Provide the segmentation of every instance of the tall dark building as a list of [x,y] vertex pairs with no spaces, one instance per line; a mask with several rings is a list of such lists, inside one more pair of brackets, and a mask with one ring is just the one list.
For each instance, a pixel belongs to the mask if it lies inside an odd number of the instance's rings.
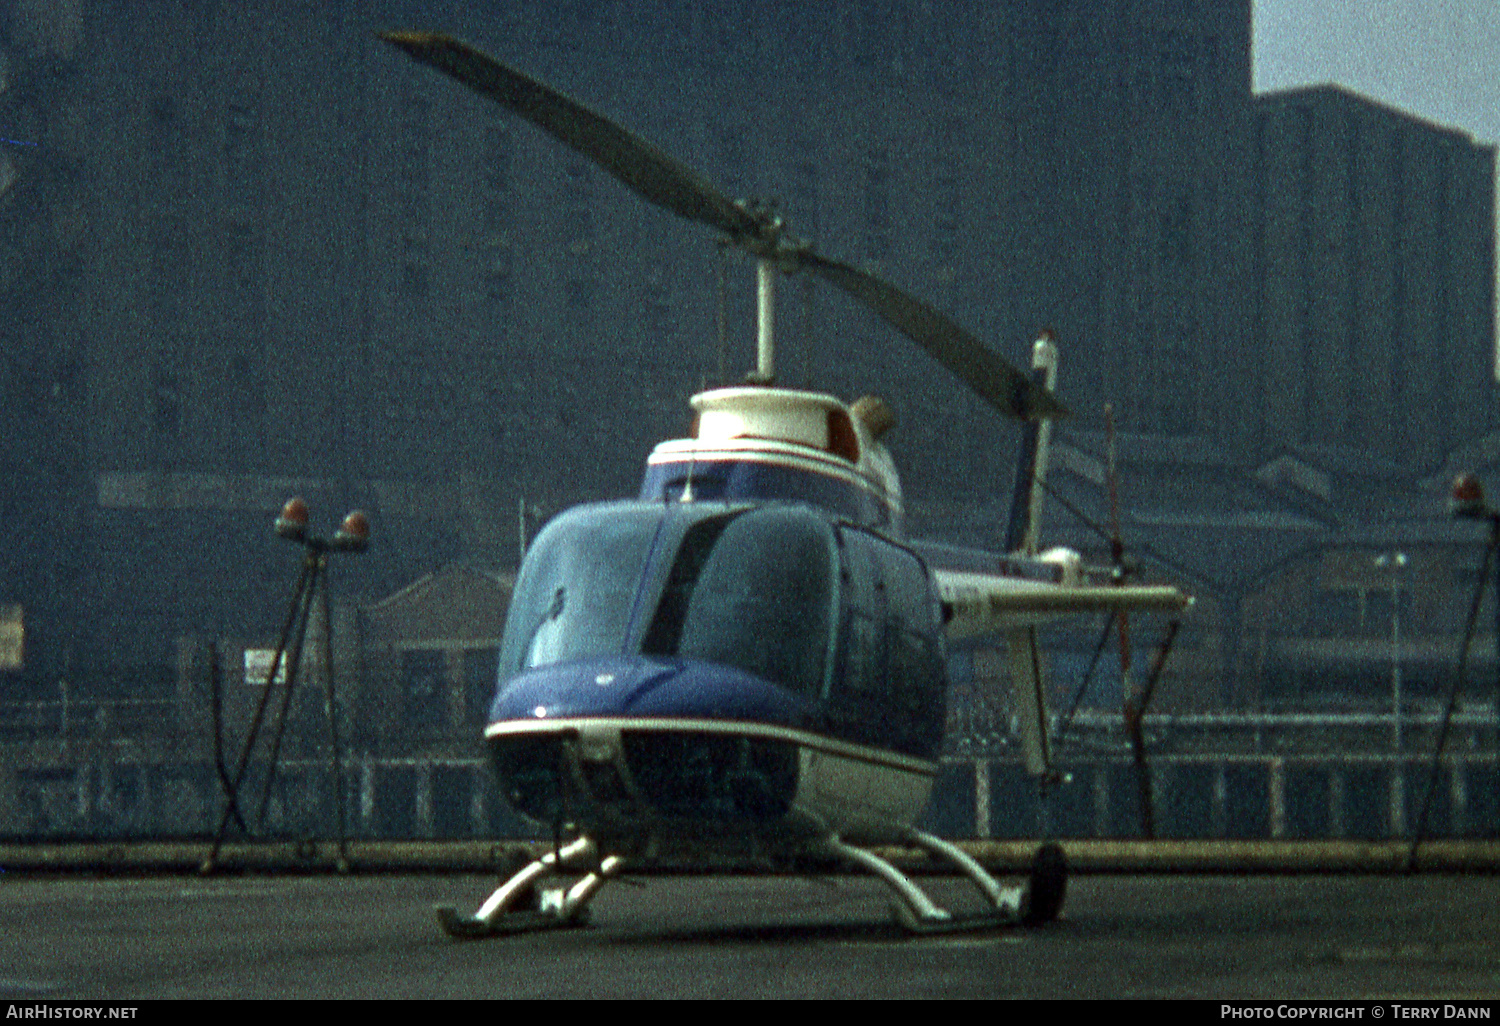
[[1244,378],[1257,407],[1260,447],[1309,446],[1376,457],[1412,473],[1433,471],[1451,449],[1494,426],[1494,216],[1495,149],[1330,85],[1260,96],[1254,101],[1258,175],[1253,194],[1255,348],[1265,356]]
[[[683,430],[691,392],[750,367],[752,288],[748,264],[729,257],[721,348],[718,251],[710,233],[648,206],[551,140],[379,42],[378,28],[448,29],[618,118],[737,196],[779,198],[794,232],[931,300],[1019,363],[1038,329],[1055,327],[1063,346],[1062,390],[1085,434],[1112,401],[1125,430],[1233,468],[1255,468],[1285,440],[1361,439],[1360,414],[1331,412],[1352,390],[1323,383],[1297,392],[1276,374],[1323,374],[1321,356],[1327,291],[1303,274],[1304,299],[1278,299],[1278,267],[1319,258],[1269,214],[1322,173],[1316,161],[1287,179],[1291,138],[1249,93],[1250,0],[971,4],[617,0],[469,6],[399,2],[0,0],[0,123],[28,146],[0,144],[0,272],[8,448],[0,495],[10,539],[1,601],[28,611],[26,680],[170,678],[178,637],[268,632],[292,572],[268,525],[286,496],[305,492],[328,523],[355,504],[371,510],[376,532],[371,554],[335,572],[347,592],[378,596],[454,558],[499,565],[514,560],[517,534],[570,500],[633,493],[649,445]],[[892,441],[911,497],[964,508],[1008,492],[1015,432],[913,346],[841,296],[798,281],[781,288],[782,381],[843,394],[883,393],[902,417]],[[1483,241],[1485,160],[1447,136],[1406,149],[1406,211],[1426,203],[1428,151],[1458,166],[1424,224],[1460,220]],[[1493,339],[1476,310],[1493,291],[1489,268],[1450,258],[1445,357],[1461,361]],[[1449,385],[1407,384],[1384,391],[1414,426],[1437,403],[1488,399],[1488,386],[1466,370]],[[1433,308],[1408,256],[1406,324]],[[1302,371],[1278,361],[1290,332],[1299,339]],[[1378,295],[1365,289],[1360,324],[1374,325]],[[1375,232],[1348,278],[1374,266]],[[1428,446],[1452,445],[1461,419]]]

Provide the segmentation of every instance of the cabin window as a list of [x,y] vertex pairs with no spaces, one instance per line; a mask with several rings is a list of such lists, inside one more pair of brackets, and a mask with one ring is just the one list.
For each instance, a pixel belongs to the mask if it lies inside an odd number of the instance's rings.
[[872,532],[845,526],[840,530],[843,594],[843,617],[835,682],[830,694],[830,713],[842,731],[855,738],[914,752],[931,752],[942,737],[941,704],[945,680],[944,656],[940,639],[940,613],[925,566],[910,551]]
[[885,605],[889,620],[897,625],[917,633],[934,633],[940,625],[940,611],[933,594],[928,573],[918,558],[909,551],[873,536],[869,536],[874,541],[873,554],[879,567],[879,578],[885,592]]

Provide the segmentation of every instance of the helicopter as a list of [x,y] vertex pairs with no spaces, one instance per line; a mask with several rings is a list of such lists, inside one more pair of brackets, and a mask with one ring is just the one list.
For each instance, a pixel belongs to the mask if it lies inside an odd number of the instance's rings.
[[[702,861],[748,851],[773,859],[826,858],[871,872],[891,889],[896,920],[912,934],[1051,921],[1059,914],[1066,892],[1067,862],[1057,844],[1040,845],[1025,883],[1005,887],[961,848],[915,827],[932,787],[944,734],[947,640],[998,634],[1008,645],[1026,769],[1042,778],[1052,773],[1037,624],[1090,612],[1183,611],[1192,600],[1175,587],[1093,583],[1072,550],[1039,551],[1038,534],[1051,419],[1067,412],[1054,395],[1058,351],[1049,333],[1036,340],[1030,375],[1011,366],[943,313],[862,269],[825,257],[791,234],[771,205],[730,199],[678,160],[574,99],[448,35],[401,30],[380,38],[509,110],[599,165],[646,201],[714,229],[757,261],[757,365],[745,383],[695,394],[691,435],[653,448],[637,498],[575,507],[554,518],[532,541],[519,571],[500,648],[497,688],[484,736],[502,792],[515,810],[553,833],[553,849],[509,876],[471,916],[440,906],[438,922],[453,937],[468,938],[583,924],[594,895],[629,864],[668,857]],[[900,476],[881,438],[895,420],[886,403],[869,395],[849,405],[834,396],[775,384],[775,279],[798,272],[817,274],[904,333],[1002,414],[1026,421],[1006,554],[923,545],[904,538]],[[981,913],[946,910],[874,847],[893,843],[915,846],[953,866],[978,888]]]

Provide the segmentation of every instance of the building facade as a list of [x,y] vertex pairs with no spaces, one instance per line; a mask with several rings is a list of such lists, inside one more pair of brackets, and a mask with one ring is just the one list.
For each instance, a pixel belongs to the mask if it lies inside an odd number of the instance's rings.
[[[1251,99],[1249,0],[827,4],[743,0],[462,5],[410,2],[8,0],[0,3],[0,120],[21,144],[0,144],[0,287],[5,288],[6,560],[3,601],[23,608],[27,659],[9,681],[43,695],[63,676],[129,689],[170,689],[183,639],[272,632],[296,567],[269,522],[289,494],[307,494],[329,530],[348,507],[370,509],[376,533],[370,554],[335,568],[335,587],[371,600],[454,560],[506,567],[538,520],[577,500],[633,494],[649,446],[684,429],[693,390],[742,375],[752,362],[753,277],[745,260],[721,257],[711,234],[650,207],[544,136],[379,42],[376,30],[410,26],[449,30],[564,89],[667,149],[734,196],[778,198],[795,233],[932,301],[1019,364],[1044,325],[1064,343],[1062,393],[1077,414],[1069,430],[1095,438],[1108,402],[1125,430],[1229,475],[1250,473],[1289,445],[1335,443],[1422,465],[1489,412],[1494,269],[1469,253],[1493,232],[1484,147],[1332,93],[1306,130],[1403,147],[1405,233],[1371,224],[1355,257],[1330,261],[1314,239],[1332,174],[1350,212],[1390,186],[1371,163],[1339,164],[1337,143],[1302,144],[1277,99]],[[796,280],[781,288],[782,380],[851,397],[878,391],[902,416],[892,443],[914,504],[969,509],[1008,494],[1016,433],[914,347],[842,296]],[[1413,254],[1452,222],[1446,277],[1436,285]],[[1178,462],[1152,468],[1143,503],[1170,506]],[[1464,370],[1415,382],[1412,368],[1436,359]],[[1381,382],[1358,385],[1350,357],[1366,353]],[[1380,401],[1400,406],[1403,428],[1375,428]],[[1447,321],[1423,335],[1407,330],[1442,307]],[[1410,236],[1399,276],[1389,251]]]
[[1389,461],[1409,473],[1431,472],[1452,449],[1494,427],[1494,213],[1495,149],[1331,85],[1255,98],[1256,182],[1251,194],[1255,348],[1265,356],[1247,376],[1263,446],[1319,446]]

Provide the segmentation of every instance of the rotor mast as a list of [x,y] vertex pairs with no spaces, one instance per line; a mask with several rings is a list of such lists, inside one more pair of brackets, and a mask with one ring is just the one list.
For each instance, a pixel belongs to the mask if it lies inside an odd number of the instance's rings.
[[774,383],[774,326],[776,267],[771,259],[761,256],[757,261],[757,368],[754,376],[758,383],[768,385]]

